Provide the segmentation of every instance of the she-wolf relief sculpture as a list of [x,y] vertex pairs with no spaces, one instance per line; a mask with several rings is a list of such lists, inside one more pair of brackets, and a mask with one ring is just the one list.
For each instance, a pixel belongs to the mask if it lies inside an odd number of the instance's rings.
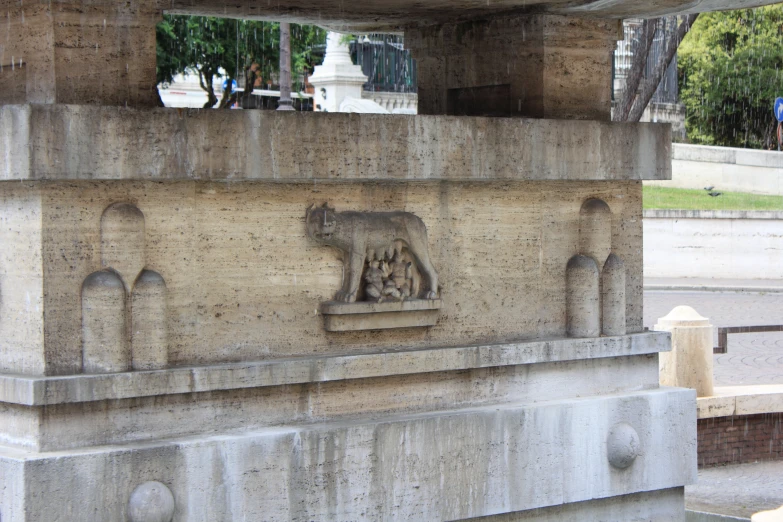
[[[438,275],[430,260],[426,227],[420,218],[409,212],[361,212],[349,211],[339,212],[325,204],[316,208],[311,205],[306,212],[306,230],[308,237],[320,243],[339,249],[343,255],[343,282],[333,301],[322,305],[322,313],[327,316],[326,329],[332,331],[362,330],[435,325],[436,311],[440,306]],[[371,319],[368,314],[380,314],[385,317]],[[351,315],[362,315],[352,322]]]
[[[366,295],[372,300],[382,299],[386,296],[401,298],[409,296],[417,298],[419,292],[413,292],[411,278],[404,274],[411,271],[414,262],[425,280],[424,299],[436,299],[438,290],[438,276],[429,259],[428,245],[426,228],[422,220],[413,214],[406,212],[337,212],[325,205],[315,209],[308,207],[306,214],[307,235],[316,241],[337,248],[343,252],[344,274],[342,289],[335,295],[335,301],[355,302],[359,296],[363,273],[368,284]],[[408,256],[412,259],[407,266],[405,260]]]

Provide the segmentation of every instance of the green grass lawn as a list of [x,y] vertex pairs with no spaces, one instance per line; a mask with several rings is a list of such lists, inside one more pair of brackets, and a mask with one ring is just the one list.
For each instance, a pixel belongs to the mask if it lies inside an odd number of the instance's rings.
[[643,209],[718,210],[766,210],[783,211],[783,196],[770,196],[736,192],[727,192],[717,189],[723,195],[716,197],[712,197],[704,190],[669,188],[654,186],[643,186]]

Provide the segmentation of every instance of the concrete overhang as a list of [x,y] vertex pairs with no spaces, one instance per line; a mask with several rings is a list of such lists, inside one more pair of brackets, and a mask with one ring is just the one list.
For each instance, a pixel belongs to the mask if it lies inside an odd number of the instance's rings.
[[407,27],[530,13],[545,13],[620,19],[635,17],[647,18],[666,15],[748,8],[776,3],[776,0],[364,0],[357,2],[346,2],[342,0],[282,0],[271,2],[264,0],[171,0],[160,5],[167,12],[172,13],[289,21],[321,25],[334,30],[350,32],[400,31]]

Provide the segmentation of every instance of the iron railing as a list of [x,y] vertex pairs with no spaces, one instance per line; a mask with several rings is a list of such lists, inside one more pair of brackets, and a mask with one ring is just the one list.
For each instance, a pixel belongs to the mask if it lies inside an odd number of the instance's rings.
[[783,332],[783,325],[763,325],[759,326],[748,326],[726,327],[718,327],[718,346],[713,348],[713,354],[727,354],[728,334],[756,333],[769,332]]
[[412,57],[410,51],[404,49],[402,37],[396,35],[376,34],[362,37],[350,45],[353,62],[362,67],[362,71],[368,78],[368,82],[363,85],[364,91],[383,92],[394,92],[413,93],[417,92],[417,75],[416,62]]

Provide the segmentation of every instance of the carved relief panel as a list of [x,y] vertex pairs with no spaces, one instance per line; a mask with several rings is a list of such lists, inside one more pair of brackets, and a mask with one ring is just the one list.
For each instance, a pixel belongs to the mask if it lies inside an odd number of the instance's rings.
[[430,260],[426,226],[420,218],[409,212],[339,212],[325,204],[317,208],[309,207],[306,212],[307,236],[318,242],[339,249],[343,256],[343,283],[333,300],[322,304],[321,311],[324,315],[326,330],[334,331],[365,330],[434,325],[437,319],[437,311],[440,307],[438,275]]
[[168,363],[168,348],[166,318],[166,284],[162,276],[156,272],[145,268],[145,234],[144,215],[136,206],[129,203],[116,203],[106,208],[101,218],[101,262],[103,269],[88,275],[82,286],[82,370],[86,373],[100,373],[158,369],[165,368]]

